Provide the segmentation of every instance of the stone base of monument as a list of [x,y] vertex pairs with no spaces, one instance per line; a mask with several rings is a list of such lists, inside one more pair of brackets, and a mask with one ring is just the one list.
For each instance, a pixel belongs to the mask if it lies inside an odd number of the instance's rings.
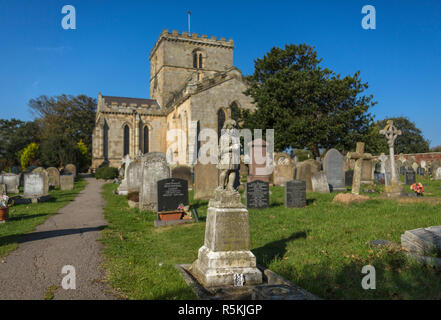
[[180,272],[186,282],[192,289],[198,298],[202,300],[321,300],[318,297],[299,287],[268,269],[258,265],[256,266],[262,276],[262,283],[254,285],[248,285],[240,286],[228,285],[213,287],[206,287],[202,284],[192,275],[191,270],[192,265],[188,264],[176,265],[176,267]]
[[386,197],[391,198],[407,197],[409,195],[405,191],[401,184],[392,184],[388,186],[385,186],[385,189],[384,187]]

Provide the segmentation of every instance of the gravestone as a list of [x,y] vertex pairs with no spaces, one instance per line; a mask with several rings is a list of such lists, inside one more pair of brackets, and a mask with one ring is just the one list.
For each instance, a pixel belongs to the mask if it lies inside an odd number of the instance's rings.
[[441,167],[438,167],[435,172],[434,175],[434,179],[437,180],[441,180]]
[[321,166],[320,163],[315,160],[310,159],[302,162],[298,163],[295,170],[296,173],[295,180],[301,180],[306,182],[306,191],[309,192],[313,192],[312,182],[311,179],[314,174],[320,171]]
[[48,183],[50,187],[60,187],[60,174],[57,168],[53,167],[51,167],[46,170],[48,174]]
[[346,190],[345,187],[343,165],[343,157],[339,151],[335,149],[331,149],[325,154],[324,161],[324,171],[326,174],[329,185],[330,191],[342,191]]
[[306,182],[302,180],[292,180],[285,183],[285,207],[290,208],[302,208],[306,206]]
[[77,174],[77,169],[75,165],[73,164],[67,164],[64,169],[64,174],[65,174],[69,173],[73,175],[74,177],[75,178]]
[[274,167],[273,176],[272,180],[274,185],[280,186],[284,185],[286,181],[292,180],[294,175],[294,164],[289,154],[285,153],[276,153],[274,157]]
[[47,174],[46,176],[44,172],[35,172],[30,173],[26,173],[24,176],[24,198],[38,198],[48,194]]
[[423,176],[425,175],[425,169],[421,167],[418,167],[416,171],[418,175]]
[[400,175],[405,175],[406,169],[406,167],[405,166],[401,166],[400,169],[400,173],[399,171]]
[[313,175],[311,179],[313,191],[315,192],[322,193],[330,193],[330,190],[327,178],[326,173],[322,171]]
[[425,160],[421,160],[420,163],[421,168],[426,169],[427,168],[427,164]]
[[139,198],[139,202],[140,210],[157,211],[157,202],[158,198],[157,189],[157,182],[164,179],[170,178],[170,169],[167,163],[166,157],[164,153],[156,152],[152,152],[143,155],[141,159],[141,182]]
[[141,181],[141,161],[139,160],[134,160],[128,165],[126,182],[127,184],[127,189],[128,193],[133,192],[138,192],[140,191]]
[[353,178],[354,172],[353,170],[350,170],[345,172],[345,186],[347,187],[351,187],[353,182]]
[[[372,184],[374,168],[374,165],[372,159],[363,159],[362,163],[361,174],[361,183],[364,184]],[[365,153],[366,156],[370,156],[370,154],[369,153]]]
[[19,179],[20,179],[19,175],[14,174],[10,173],[7,173],[2,175],[2,183],[6,185],[6,192],[9,194],[15,194],[19,193]]
[[410,230],[406,230],[404,234],[401,235],[401,246],[408,251],[414,253],[421,255],[429,255],[441,250],[441,226],[432,226],[427,228],[421,228]]
[[[364,148],[365,144],[362,142],[357,142],[356,147],[356,152],[351,152],[347,154],[347,158],[351,159],[355,159],[354,172],[352,188],[351,193],[359,195],[360,187],[361,181],[362,183],[363,163],[368,160],[371,165],[372,156],[368,153],[364,153]],[[372,167],[368,170],[372,175]]]
[[64,191],[67,190],[73,190],[74,186],[74,177],[71,173],[70,175],[61,175],[60,178],[60,189]]
[[375,183],[379,184],[383,184],[384,186],[386,178],[384,173],[375,173],[374,175],[374,179]]
[[5,194],[7,193],[6,190],[6,185],[1,183],[0,184],[0,196]]
[[415,172],[412,170],[407,170],[405,176],[405,181],[406,185],[411,185],[416,182]]
[[272,163],[268,162],[272,160],[271,155],[267,155],[267,144],[265,140],[261,139],[255,139],[249,143],[251,152],[250,158],[249,169],[249,174],[247,178],[247,183],[255,180],[259,180],[263,181],[270,182],[270,176],[273,172]]
[[191,167],[187,166],[178,166],[172,169],[172,178],[183,179],[187,181],[188,186],[192,186],[193,185],[192,172]]
[[120,195],[128,195],[128,172],[129,166],[133,160],[131,159],[129,154],[126,154],[121,160],[121,168],[119,171],[119,176],[123,176],[123,178],[120,184],[117,189],[117,193]]
[[194,199],[209,200],[213,195],[215,190],[218,185],[218,170],[215,164],[204,164],[197,162],[194,167],[194,181],[193,185],[194,195]]
[[172,178],[160,180],[157,182],[158,208],[158,212],[168,211],[172,211],[177,210],[179,205],[187,206],[189,204],[188,195],[188,181],[184,179]]
[[418,163],[414,162],[413,164],[412,162],[412,167],[414,172],[417,172],[418,167],[419,167]]
[[257,209],[268,208],[270,203],[269,190],[269,183],[264,181],[258,180],[254,180],[254,181],[246,183],[245,195],[247,208],[252,208]]

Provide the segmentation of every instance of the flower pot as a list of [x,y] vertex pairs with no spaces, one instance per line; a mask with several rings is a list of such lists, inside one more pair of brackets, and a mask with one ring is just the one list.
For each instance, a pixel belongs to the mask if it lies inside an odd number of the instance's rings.
[[179,220],[181,220],[183,213],[184,212],[159,212],[158,214],[161,221]]
[[9,218],[9,207],[5,207],[7,208],[0,208],[0,222],[5,221]]

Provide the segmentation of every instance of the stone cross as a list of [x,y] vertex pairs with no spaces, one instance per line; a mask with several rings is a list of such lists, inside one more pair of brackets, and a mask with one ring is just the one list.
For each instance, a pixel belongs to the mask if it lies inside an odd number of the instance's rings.
[[124,178],[124,180],[126,180],[128,172],[128,169],[129,165],[132,161],[129,155],[127,154],[121,161],[122,165],[125,165]]
[[348,159],[356,159],[354,169],[353,179],[352,190],[352,194],[356,194],[358,195],[360,191],[361,173],[363,160],[369,160],[373,158],[371,155],[368,155],[364,153],[364,148],[365,144],[362,142],[357,142],[356,148],[356,152],[354,153],[352,152],[347,154]]
[[395,168],[394,146],[394,143],[397,137],[402,134],[401,130],[397,130],[397,128],[393,125],[393,121],[392,120],[388,120],[386,125],[384,129],[380,130],[380,134],[384,134],[386,138],[388,143],[390,154],[391,176],[391,180],[394,182],[398,183],[398,179]]

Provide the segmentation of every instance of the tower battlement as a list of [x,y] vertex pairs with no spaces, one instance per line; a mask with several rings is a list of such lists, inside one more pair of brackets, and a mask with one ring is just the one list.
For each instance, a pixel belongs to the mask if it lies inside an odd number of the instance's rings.
[[151,51],[149,57],[152,57],[162,41],[166,40],[171,41],[180,41],[191,42],[196,45],[205,46],[203,45],[211,46],[224,47],[234,49],[234,43],[233,39],[226,40],[224,37],[218,38],[215,36],[208,37],[207,35],[200,35],[196,33],[180,32],[176,30],[169,31],[168,29],[164,29],[161,33],[159,37]]

